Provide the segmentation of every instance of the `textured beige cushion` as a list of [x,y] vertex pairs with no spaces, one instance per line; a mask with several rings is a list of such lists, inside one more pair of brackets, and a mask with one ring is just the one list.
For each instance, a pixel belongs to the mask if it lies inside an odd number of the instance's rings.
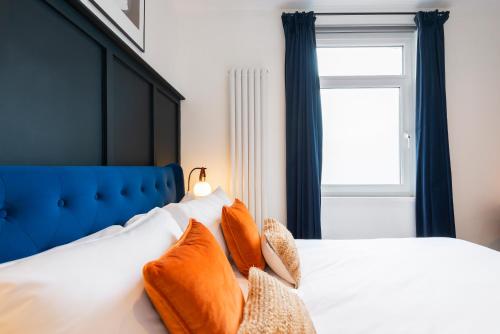
[[299,285],[301,277],[300,266],[300,261],[294,239],[292,235],[283,224],[273,219],[264,219],[261,240],[261,246],[264,257],[269,267],[279,276],[296,287],[296,289]]
[[316,333],[314,327],[307,310],[303,302],[295,292],[268,274],[257,268],[251,267],[249,275],[249,292],[247,301],[245,305],[243,320],[239,327],[238,334],[269,334],[273,333],[302,334]]

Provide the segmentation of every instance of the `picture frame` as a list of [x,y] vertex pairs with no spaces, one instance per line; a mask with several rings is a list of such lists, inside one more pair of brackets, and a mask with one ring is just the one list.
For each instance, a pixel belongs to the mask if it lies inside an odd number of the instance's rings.
[[[80,2],[94,12],[96,10],[104,16],[109,22],[109,23],[101,19],[104,23],[113,25],[117,29],[136,47],[143,52],[145,51],[145,4],[146,0],[89,0]],[[116,34],[123,39],[123,37]]]

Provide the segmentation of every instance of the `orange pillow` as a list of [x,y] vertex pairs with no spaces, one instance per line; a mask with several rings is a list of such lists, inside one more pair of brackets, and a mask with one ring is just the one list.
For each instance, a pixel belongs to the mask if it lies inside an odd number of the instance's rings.
[[261,243],[257,226],[244,203],[237,199],[235,201],[231,207],[224,206],[222,210],[222,220],[221,225],[225,240],[231,255],[239,271],[246,277],[248,277],[249,269],[253,267],[264,269],[265,265],[265,261],[262,254],[261,247]]
[[233,334],[237,332],[242,316],[244,301],[242,293],[230,264],[221,248],[211,233],[203,224],[191,219],[185,232],[175,245],[160,258],[145,265],[143,271],[146,292],[156,308],[169,332],[173,334],[180,333],[224,333]]

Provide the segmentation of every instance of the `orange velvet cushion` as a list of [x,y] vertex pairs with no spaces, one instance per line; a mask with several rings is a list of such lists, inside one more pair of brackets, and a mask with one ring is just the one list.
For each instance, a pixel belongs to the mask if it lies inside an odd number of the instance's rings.
[[222,210],[222,220],[221,225],[225,240],[231,255],[239,271],[246,277],[248,277],[249,269],[253,266],[264,270],[265,262],[261,250],[261,243],[257,226],[245,205],[237,198],[231,207],[224,206]]
[[236,333],[242,318],[244,303],[243,295],[227,258],[219,245],[211,233],[203,224],[191,219],[186,230],[177,243],[160,258],[145,265],[143,271],[146,291],[170,333]]

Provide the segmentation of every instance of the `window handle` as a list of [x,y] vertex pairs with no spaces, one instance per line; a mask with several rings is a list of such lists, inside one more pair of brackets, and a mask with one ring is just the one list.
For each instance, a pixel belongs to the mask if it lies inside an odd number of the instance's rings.
[[411,147],[411,137],[409,133],[405,133],[404,135],[406,140],[407,140],[408,149],[412,148]]

